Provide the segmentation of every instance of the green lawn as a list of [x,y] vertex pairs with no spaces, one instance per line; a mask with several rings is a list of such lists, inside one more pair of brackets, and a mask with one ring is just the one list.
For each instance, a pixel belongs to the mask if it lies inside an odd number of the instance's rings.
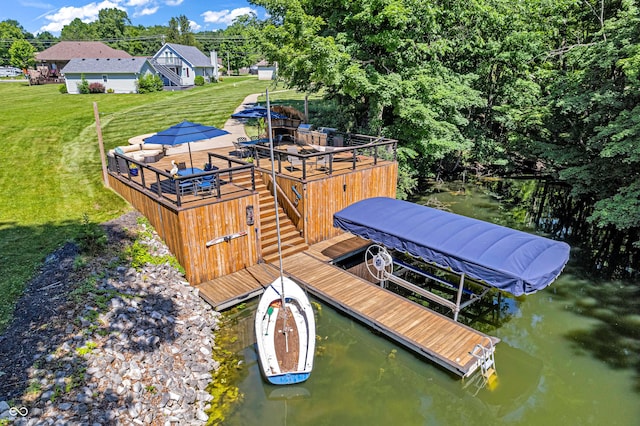
[[[91,222],[98,223],[118,216],[130,208],[117,194],[103,187],[97,136],[94,118],[93,103],[97,101],[106,149],[125,144],[131,136],[158,131],[184,120],[222,127],[229,116],[248,94],[263,92],[270,82],[259,81],[254,77],[226,78],[223,82],[178,92],[166,92],[142,95],[77,95],[59,94],[58,85],[29,86],[21,83],[0,83],[0,134],[2,151],[0,173],[0,275],[0,332],[8,324],[17,298],[22,294],[24,286],[45,257],[65,242],[77,236],[85,213]],[[281,92],[277,98],[286,97]],[[297,93],[293,98],[302,99]]]

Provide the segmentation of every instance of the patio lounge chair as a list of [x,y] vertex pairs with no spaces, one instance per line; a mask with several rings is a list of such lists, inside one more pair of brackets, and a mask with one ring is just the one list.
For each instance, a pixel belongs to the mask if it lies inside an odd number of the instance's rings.
[[[287,159],[289,161],[290,165],[288,168],[293,172],[296,167],[297,166],[302,166],[303,164],[303,160],[298,157],[293,155],[289,155],[288,154]],[[287,147],[287,152],[291,154],[298,154],[298,151],[296,147]]]
[[178,188],[181,196],[184,196],[186,194],[197,194],[197,186],[196,188],[197,181],[193,179],[186,179],[188,180],[183,180],[178,183]]
[[317,157],[316,158],[316,169],[322,168],[325,169],[329,168],[330,156],[331,155],[325,155]]
[[240,157],[241,158],[243,158],[249,154],[249,149],[245,146],[240,143],[248,141],[247,140],[247,139],[243,137],[239,137],[237,140],[232,142],[234,146],[236,155]]
[[216,187],[216,180],[213,175],[206,175],[208,176],[203,176],[201,180],[197,182],[195,190],[197,195],[198,192],[202,192],[203,194],[207,193],[212,196],[213,191]]

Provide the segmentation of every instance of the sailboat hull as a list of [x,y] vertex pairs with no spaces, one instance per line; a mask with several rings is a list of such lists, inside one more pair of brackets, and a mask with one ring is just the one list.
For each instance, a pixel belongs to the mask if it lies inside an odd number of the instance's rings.
[[[309,377],[313,367],[313,359],[315,348],[315,320],[312,307],[307,296],[301,288],[289,278],[282,277],[276,279],[271,285],[266,288],[259,302],[255,318],[255,324],[258,358],[262,373],[267,381],[275,385],[287,385],[305,382]],[[285,296],[283,305],[282,290]]]

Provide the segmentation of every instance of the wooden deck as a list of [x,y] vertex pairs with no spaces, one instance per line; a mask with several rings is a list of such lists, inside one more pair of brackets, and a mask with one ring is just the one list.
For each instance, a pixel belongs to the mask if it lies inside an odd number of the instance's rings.
[[[477,344],[487,346],[497,343],[498,339],[486,335],[417,304],[328,263],[334,259],[363,246],[363,240],[346,234],[315,245],[308,250],[283,259],[284,273],[307,288],[309,292],[326,303],[379,331],[395,341],[462,377],[469,377],[478,367],[477,360],[470,353]],[[247,269],[212,281],[199,286],[201,296],[217,309],[223,309],[262,292],[263,286],[268,285],[279,274],[276,267],[265,265],[257,265]]]
[[257,264],[236,272],[203,283],[197,286],[201,297],[219,311],[229,308],[249,299],[260,295],[264,290],[279,274],[278,269],[269,264]]

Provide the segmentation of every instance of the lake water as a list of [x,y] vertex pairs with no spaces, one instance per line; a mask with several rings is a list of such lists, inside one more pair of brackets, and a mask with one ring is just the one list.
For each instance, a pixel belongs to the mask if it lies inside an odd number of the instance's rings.
[[[261,378],[254,347],[249,344],[240,351],[245,364],[239,388],[244,400],[225,421],[225,425],[493,425],[506,424],[529,425],[640,425],[640,382],[638,375],[640,344],[640,326],[637,284],[585,279],[580,266],[572,261],[557,281],[540,293],[516,299],[501,297],[500,308],[474,319],[463,316],[462,321],[502,340],[496,347],[497,380],[490,389],[477,387],[469,380],[464,382],[435,365],[412,354],[347,317],[322,304],[316,309],[318,344],[312,377],[300,386],[278,387],[269,385]],[[511,214],[486,188],[475,185],[462,185],[452,191],[445,190],[420,201],[441,204],[460,214],[525,229],[525,215]],[[253,321],[251,305],[237,327],[245,329]]]

